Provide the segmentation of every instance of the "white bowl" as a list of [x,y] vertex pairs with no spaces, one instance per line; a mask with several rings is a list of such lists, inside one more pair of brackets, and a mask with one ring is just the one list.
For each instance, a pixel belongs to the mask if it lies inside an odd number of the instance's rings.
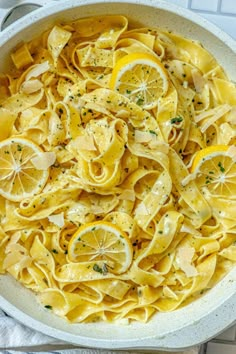
[[[29,326],[46,334],[66,341],[85,346],[105,348],[137,348],[169,350],[186,348],[206,341],[232,324],[236,318],[236,269],[234,269],[214,288],[201,298],[185,307],[170,313],[158,313],[146,324],[135,323],[125,326],[104,323],[78,324],[70,324],[46,311],[37,304],[33,293],[25,289],[9,276],[0,276],[0,306],[9,314]],[[7,69],[11,50],[23,39],[26,41],[43,31],[59,20],[69,21],[77,18],[102,14],[124,14],[132,21],[148,26],[157,26],[174,31],[191,38],[200,40],[203,44],[216,58],[222,65],[232,80],[236,81],[236,42],[216,27],[193,13],[178,7],[162,1],[141,0],[137,1],[133,0],[116,2],[107,0],[103,0],[103,2],[87,0],[72,0],[51,5],[30,14],[9,27],[0,36],[1,56],[0,65],[0,71]]]

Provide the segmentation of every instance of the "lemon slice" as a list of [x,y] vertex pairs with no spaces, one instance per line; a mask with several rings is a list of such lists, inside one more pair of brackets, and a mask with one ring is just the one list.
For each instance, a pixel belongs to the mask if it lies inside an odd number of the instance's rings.
[[132,246],[126,234],[115,225],[109,222],[99,221],[98,222],[90,223],[84,225],[78,229],[71,239],[68,246],[68,257],[71,262],[79,262],[100,261],[102,260],[107,261],[113,266],[108,270],[118,275],[119,274],[125,272],[129,267],[132,261]]
[[195,181],[199,187],[207,186],[208,190],[213,194],[222,195],[226,197],[235,196],[236,192],[236,165],[235,160],[232,153],[230,153],[230,149],[235,149],[235,147],[231,147],[223,145],[216,145],[214,146],[210,146],[201,150],[196,153],[192,164],[191,171],[195,176]]
[[167,71],[157,57],[147,53],[131,53],[120,59],[115,66],[112,72],[110,83],[110,88],[129,98],[133,102],[145,109],[151,109],[157,106],[158,98],[164,96],[167,92],[169,84],[168,75]]
[[0,194],[7,199],[14,201],[19,201],[32,196],[40,192],[43,188],[48,178],[49,173],[48,169],[44,170],[40,170],[35,167],[32,162],[31,159],[39,156],[43,151],[35,144],[29,140],[21,138],[11,138],[0,142]]

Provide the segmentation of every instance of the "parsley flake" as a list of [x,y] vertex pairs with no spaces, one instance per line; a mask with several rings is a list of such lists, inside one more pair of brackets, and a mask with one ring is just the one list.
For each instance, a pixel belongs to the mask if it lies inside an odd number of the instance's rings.
[[157,135],[157,133],[153,130],[149,130],[149,134],[150,133],[154,135]]
[[103,269],[100,267],[98,266],[100,265],[94,264],[93,266],[93,270],[99,273],[103,274]]
[[174,124],[179,123],[183,121],[183,118],[179,116],[177,117],[175,117],[171,119],[171,124]]
[[45,305],[44,307],[47,309],[52,310],[53,307],[50,305]]
[[143,105],[144,101],[144,99],[140,98],[136,101],[136,104],[140,106]]

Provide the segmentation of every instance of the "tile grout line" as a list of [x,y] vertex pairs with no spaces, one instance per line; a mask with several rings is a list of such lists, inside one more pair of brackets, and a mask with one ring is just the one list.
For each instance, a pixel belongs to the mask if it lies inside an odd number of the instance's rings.
[[236,14],[225,12],[221,12],[219,13],[215,11],[205,10],[195,9],[191,9],[193,12],[201,14],[206,14],[219,16],[226,17],[234,17],[232,18],[236,17]]
[[218,0],[217,9],[217,11],[219,14],[223,12],[221,12],[222,4],[222,0]]
[[225,12],[221,11],[218,15],[222,16],[226,16],[231,17],[229,16],[234,17],[236,16],[236,13]]

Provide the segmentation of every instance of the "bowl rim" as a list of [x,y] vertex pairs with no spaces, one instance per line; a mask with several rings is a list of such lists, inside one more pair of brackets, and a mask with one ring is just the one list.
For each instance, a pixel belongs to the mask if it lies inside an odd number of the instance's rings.
[[[234,323],[236,316],[236,291],[234,291],[216,307],[202,317],[200,321],[194,322],[170,334],[168,340],[157,336],[153,337],[148,337],[132,340],[132,339],[120,341],[109,339],[86,338],[79,335],[72,334],[45,324],[23,312],[0,295],[0,306],[9,314],[22,323],[47,335],[67,341],[79,345],[97,348],[116,349],[156,349],[169,351],[175,349],[182,350],[204,342]],[[121,0],[117,1],[107,0],[66,0],[56,4],[52,2],[45,6],[38,9],[15,22],[0,33],[0,41],[1,45],[5,44],[19,32],[23,31],[27,28],[43,19],[61,12],[75,7],[86,6],[110,3],[121,4],[143,5],[166,11],[180,16],[205,29],[216,37],[231,49],[236,55],[236,41],[215,25],[193,12],[189,10],[162,0]],[[227,286],[228,282],[232,279],[236,280],[236,268],[229,277],[220,281]],[[192,333],[199,334],[194,338],[189,339]],[[211,319],[212,326],[210,328],[208,323]],[[220,324],[217,319],[221,319]]]
[[[54,327],[44,323],[26,313],[14,305],[0,294],[0,306],[6,313],[31,329],[36,330],[50,337],[65,341],[71,344],[100,349],[116,349],[129,350],[133,349],[142,350],[162,350],[166,351],[181,350],[185,350],[201,344],[213,338],[236,323],[236,267],[211,290],[220,294],[222,288],[230,290],[225,298],[220,299],[218,306],[212,306],[203,316],[183,325],[175,330],[171,331],[164,335],[148,335],[144,337],[128,339],[118,339],[112,337],[108,339],[85,336],[75,333],[71,333]],[[196,301],[182,308],[188,310],[195,312]],[[4,277],[9,277],[11,281],[16,282],[16,280],[7,275],[0,275],[0,283]],[[208,292],[204,297],[208,298],[207,305],[212,292]],[[110,324],[112,330],[118,324]],[[84,324],[88,326],[88,332],[92,332],[88,324]],[[177,311],[166,313],[170,315]],[[43,309],[39,308],[42,315]],[[125,330],[127,326],[121,326]],[[29,292],[29,289],[23,289]],[[152,323],[150,322],[145,326]],[[20,287],[21,285],[17,282]]]
[[188,9],[182,7],[175,4],[169,3],[164,0],[114,0],[116,1],[108,0],[65,0],[64,3],[60,2],[56,4],[53,1],[46,5],[41,7],[19,19],[11,24],[5,29],[0,33],[0,41],[1,45],[5,44],[11,37],[15,36],[18,32],[23,30],[38,21],[53,14],[56,14],[69,9],[75,7],[86,5],[96,5],[100,3],[103,4],[108,3],[142,5],[157,8],[167,11],[174,14],[177,14],[194,23],[204,28],[209,32],[216,36],[236,53],[236,41],[231,36],[214,24],[198,14]]

